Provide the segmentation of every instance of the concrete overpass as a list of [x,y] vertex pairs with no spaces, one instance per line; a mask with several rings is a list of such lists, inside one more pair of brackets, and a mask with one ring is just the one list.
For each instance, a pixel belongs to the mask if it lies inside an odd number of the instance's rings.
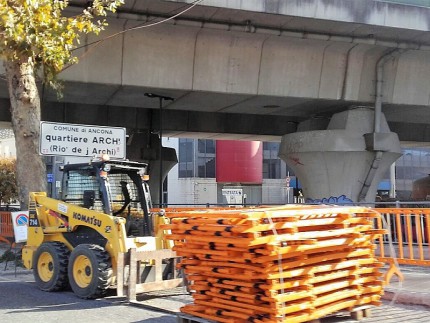
[[[81,63],[64,71],[61,76],[65,83],[64,97],[60,100],[48,89],[43,90],[43,120],[121,126],[127,127],[131,132],[146,129],[158,131],[158,101],[145,97],[143,93],[152,92],[173,97],[176,101],[165,103],[163,129],[165,136],[206,138],[253,139],[279,141],[282,135],[296,131],[298,123],[311,118],[313,127],[323,128],[332,114],[353,105],[373,105],[375,98],[375,66],[381,56],[393,50],[398,50],[384,65],[383,110],[391,130],[398,133],[402,141],[430,142],[430,108],[430,88],[428,78],[430,71],[430,32],[430,8],[383,1],[313,0],[270,1],[266,0],[241,1],[205,0],[174,19],[146,28],[142,28],[172,16],[191,6],[192,1],[128,0],[118,13],[109,17],[110,28],[99,37],[86,37],[76,53]],[[0,80],[0,119],[7,121],[9,117],[6,84]],[[86,0],[73,1],[76,7],[84,5]],[[116,33],[118,34],[101,42],[96,42]]]
[[[173,102],[166,102],[163,117],[163,136],[278,141],[286,134],[322,130],[318,141],[305,134],[289,137],[281,150],[284,160],[304,158],[315,164],[296,172],[307,186],[325,188],[316,193],[303,191],[313,200],[345,196],[351,200],[373,199],[377,182],[386,167],[396,159],[400,151],[397,136],[378,134],[379,130],[396,132],[404,144],[430,143],[430,88],[428,78],[430,71],[430,7],[412,5],[413,1],[284,0],[127,0],[119,13],[109,16],[109,29],[98,38],[86,36],[76,53],[81,62],[60,74],[65,84],[64,97],[59,101],[55,93],[41,87],[43,102],[42,119],[53,121],[127,127],[132,139],[128,152],[131,159],[158,160],[156,133],[160,131],[159,101],[147,97],[144,93],[154,93],[175,98]],[[375,126],[371,124],[371,115],[363,110],[358,112],[366,126],[357,130],[355,117],[336,114],[355,106],[374,106],[377,100],[388,122],[376,122],[381,114],[375,113]],[[4,81],[0,86],[0,121],[9,119],[9,105]],[[327,181],[353,175],[354,186],[346,180],[342,187],[327,192]],[[75,0],[71,13],[86,4],[86,0]],[[354,135],[348,130],[337,131],[345,125],[354,127]],[[354,146],[354,152],[344,161],[345,152]],[[310,143],[303,152],[297,147],[304,142]],[[328,147],[333,154],[329,157],[320,147]],[[341,165],[348,165],[341,175],[338,171]],[[333,145],[338,139],[343,142],[340,146]],[[296,143],[291,151],[288,141]],[[331,138],[330,147],[326,145],[327,138]],[[319,173],[321,180],[316,180],[315,173]],[[321,172],[321,163],[327,167]],[[360,167],[355,166],[360,158]]]

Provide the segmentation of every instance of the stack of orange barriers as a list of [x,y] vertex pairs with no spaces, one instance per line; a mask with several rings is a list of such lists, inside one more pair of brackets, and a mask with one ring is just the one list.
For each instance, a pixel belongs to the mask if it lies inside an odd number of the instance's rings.
[[383,284],[379,270],[382,265],[375,257],[373,240],[385,232],[373,229],[373,219],[381,216],[375,210],[359,207],[298,206],[284,206],[275,208],[236,209],[224,210],[208,209],[195,211],[167,212],[172,224],[164,225],[163,230],[169,230],[168,238],[174,241],[174,250],[183,258],[180,265],[184,270],[192,291],[193,303],[180,308],[184,313],[220,322],[306,322],[343,310],[350,310],[363,305],[380,305],[380,298],[383,292]]

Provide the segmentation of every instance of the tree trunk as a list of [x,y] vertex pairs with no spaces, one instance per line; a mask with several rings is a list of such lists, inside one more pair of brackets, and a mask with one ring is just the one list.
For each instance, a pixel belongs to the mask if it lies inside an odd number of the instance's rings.
[[28,209],[29,196],[29,192],[34,191],[46,191],[46,167],[42,157],[39,153],[40,121],[41,115],[40,99],[37,86],[36,85],[34,63],[30,57],[19,61],[4,61],[7,82],[11,105],[11,111],[12,127],[14,132],[17,157],[16,166],[16,175],[19,194],[19,199],[22,211]]

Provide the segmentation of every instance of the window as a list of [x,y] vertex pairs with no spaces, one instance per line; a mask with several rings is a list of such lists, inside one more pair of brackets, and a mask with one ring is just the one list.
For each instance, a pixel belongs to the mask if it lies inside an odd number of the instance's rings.
[[200,139],[197,141],[198,149],[197,162],[198,168],[198,172],[197,177],[204,178],[215,178],[215,140],[208,140]]
[[206,153],[206,140],[198,139],[198,153],[204,153],[202,154]]
[[426,176],[430,173],[430,169],[429,156],[428,150],[424,149],[403,149],[403,156],[399,158],[396,162],[396,178],[399,180],[403,179],[406,180],[415,180]]
[[196,140],[192,139],[179,139],[179,177],[182,178],[198,177],[203,178],[215,178],[215,140],[210,140],[200,139]]
[[194,175],[194,160],[193,162],[194,151],[193,140],[191,139],[179,139],[179,178],[186,178],[193,177]]
[[199,139],[198,142],[198,151],[199,153],[210,154],[215,154],[215,141],[213,140],[209,140]]
[[91,167],[89,167],[76,170],[72,170],[68,171],[66,175],[63,179],[64,181],[63,186],[62,199],[67,202],[72,204],[83,205],[84,201],[84,192],[86,191],[90,192],[90,191],[94,192],[94,199],[95,203],[94,208],[99,211],[103,211],[102,204],[102,197],[100,193],[100,185],[97,179],[97,177],[94,171]]
[[268,179],[279,179],[283,177],[281,170],[284,164],[282,160],[278,158],[278,153],[280,144],[275,142],[263,142],[263,178]]
[[215,178],[215,157],[199,157],[198,160],[198,177],[205,178]]
[[179,162],[192,162],[193,160],[193,152],[194,152],[192,139],[179,139]]

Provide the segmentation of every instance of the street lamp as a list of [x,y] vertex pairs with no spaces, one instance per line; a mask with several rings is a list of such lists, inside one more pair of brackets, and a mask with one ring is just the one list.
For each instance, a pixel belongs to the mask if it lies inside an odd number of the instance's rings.
[[163,164],[162,157],[162,138],[163,116],[163,100],[167,101],[171,101],[175,100],[172,97],[164,96],[152,93],[144,93],[144,96],[151,98],[158,98],[159,100],[159,109],[160,113],[159,124],[159,136],[160,140],[159,147],[159,168],[160,166],[159,173],[159,204],[160,208],[162,207],[163,203],[163,183],[162,168]]

